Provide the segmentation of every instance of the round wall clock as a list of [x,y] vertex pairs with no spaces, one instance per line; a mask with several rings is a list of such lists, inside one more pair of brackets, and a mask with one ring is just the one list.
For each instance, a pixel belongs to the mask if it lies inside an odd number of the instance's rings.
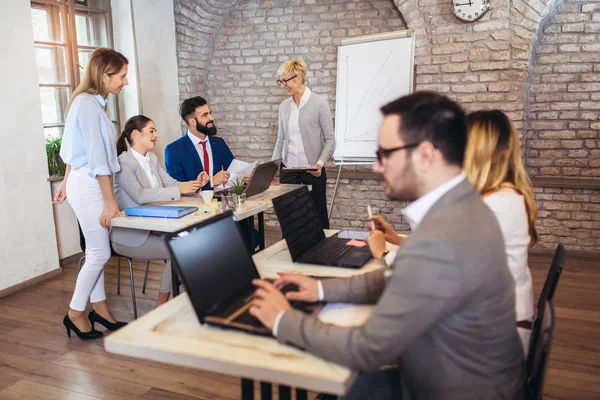
[[452,10],[455,16],[460,20],[464,22],[473,22],[481,18],[486,12],[489,8],[489,0],[452,0]]

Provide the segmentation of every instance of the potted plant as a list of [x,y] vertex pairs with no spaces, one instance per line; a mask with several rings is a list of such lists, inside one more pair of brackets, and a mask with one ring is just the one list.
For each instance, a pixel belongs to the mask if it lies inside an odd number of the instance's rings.
[[246,199],[246,195],[244,192],[246,187],[245,186],[243,182],[238,178],[234,184],[232,188],[234,193],[234,200],[235,208],[238,210],[243,209],[245,204]]
[[46,149],[49,174],[49,176],[60,176],[64,175],[66,167],[59,154],[61,146],[62,138],[58,137],[47,137],[46,140]]

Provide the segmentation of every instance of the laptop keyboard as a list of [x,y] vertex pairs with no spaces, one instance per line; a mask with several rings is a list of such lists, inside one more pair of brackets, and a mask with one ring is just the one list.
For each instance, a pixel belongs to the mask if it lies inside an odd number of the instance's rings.
[[345,240],[326,240],[314,248],[302,255],[302,261],[308,263],[333,264],[341,259],[339,258],[349,250]]

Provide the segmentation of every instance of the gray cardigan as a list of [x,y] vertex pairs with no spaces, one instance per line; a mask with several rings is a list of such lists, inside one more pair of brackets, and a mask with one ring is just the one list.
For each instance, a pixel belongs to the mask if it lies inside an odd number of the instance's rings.
[[[159,163],[155,154],[149,151],[150,167],[154,175],[158,180],[160,187],[153,189],[146,174],[129,149],[117,158],[122,169],[114,175],[114,182],[115,198],[120,210],[153,202],[179,200],[180,194],[178,186],[180,182],[170,177]],[[150,231],[115,227],[111,229],[110,238],[112,242],[131,247],[140,247],[146,240]]]
[[[299,124],[304,150],[310,165],[314,165],[320,160],[327,162],[331,157],[334,151],[335,143],[334,130],[331,112],[327,100],[311,91],[310,97],[307,102],[299,111]],[[276,143],[272,157],[273,160],[282,158],[283,151],[288,147],[288,138],[287,134],[289,118],[293,99],[289,98],[281,103],[279,107],[279,117],[278,134]]]

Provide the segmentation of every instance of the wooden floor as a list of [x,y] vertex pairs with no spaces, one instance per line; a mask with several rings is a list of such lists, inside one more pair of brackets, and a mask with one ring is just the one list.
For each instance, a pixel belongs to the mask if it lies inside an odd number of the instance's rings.
[[[228,376],[117,356],[104,352],[102,340],[85,342],[74,338],[68,339],[62,323],[70,299],[76,277],[77,265],[73,263],[65,267],[62,276],[31,287],[0,300],[0,399],[156,399],[179,400],[204,399],[240,399],[239,379]],[[557,328],[546,381],[545,399],[600,399],[600,268],[597,260],[567,259],[567,265],[556,292]],[[130,321],[133,317],[127,269],[122,265],[121,296],[116,294],[116,261],[112,260],[106,269],[106,286],[109,303],[118,319]],[[147,294],[141,293],[145,263],[135,263],[135,279],[139,314],[146,313],[154,307],[162,267],[159,263],[151,264]],[[543,283],[550,258],[545,256],[532,256],[530,261],[536,295]],[[275,240],[276,235],[267,242]]]

